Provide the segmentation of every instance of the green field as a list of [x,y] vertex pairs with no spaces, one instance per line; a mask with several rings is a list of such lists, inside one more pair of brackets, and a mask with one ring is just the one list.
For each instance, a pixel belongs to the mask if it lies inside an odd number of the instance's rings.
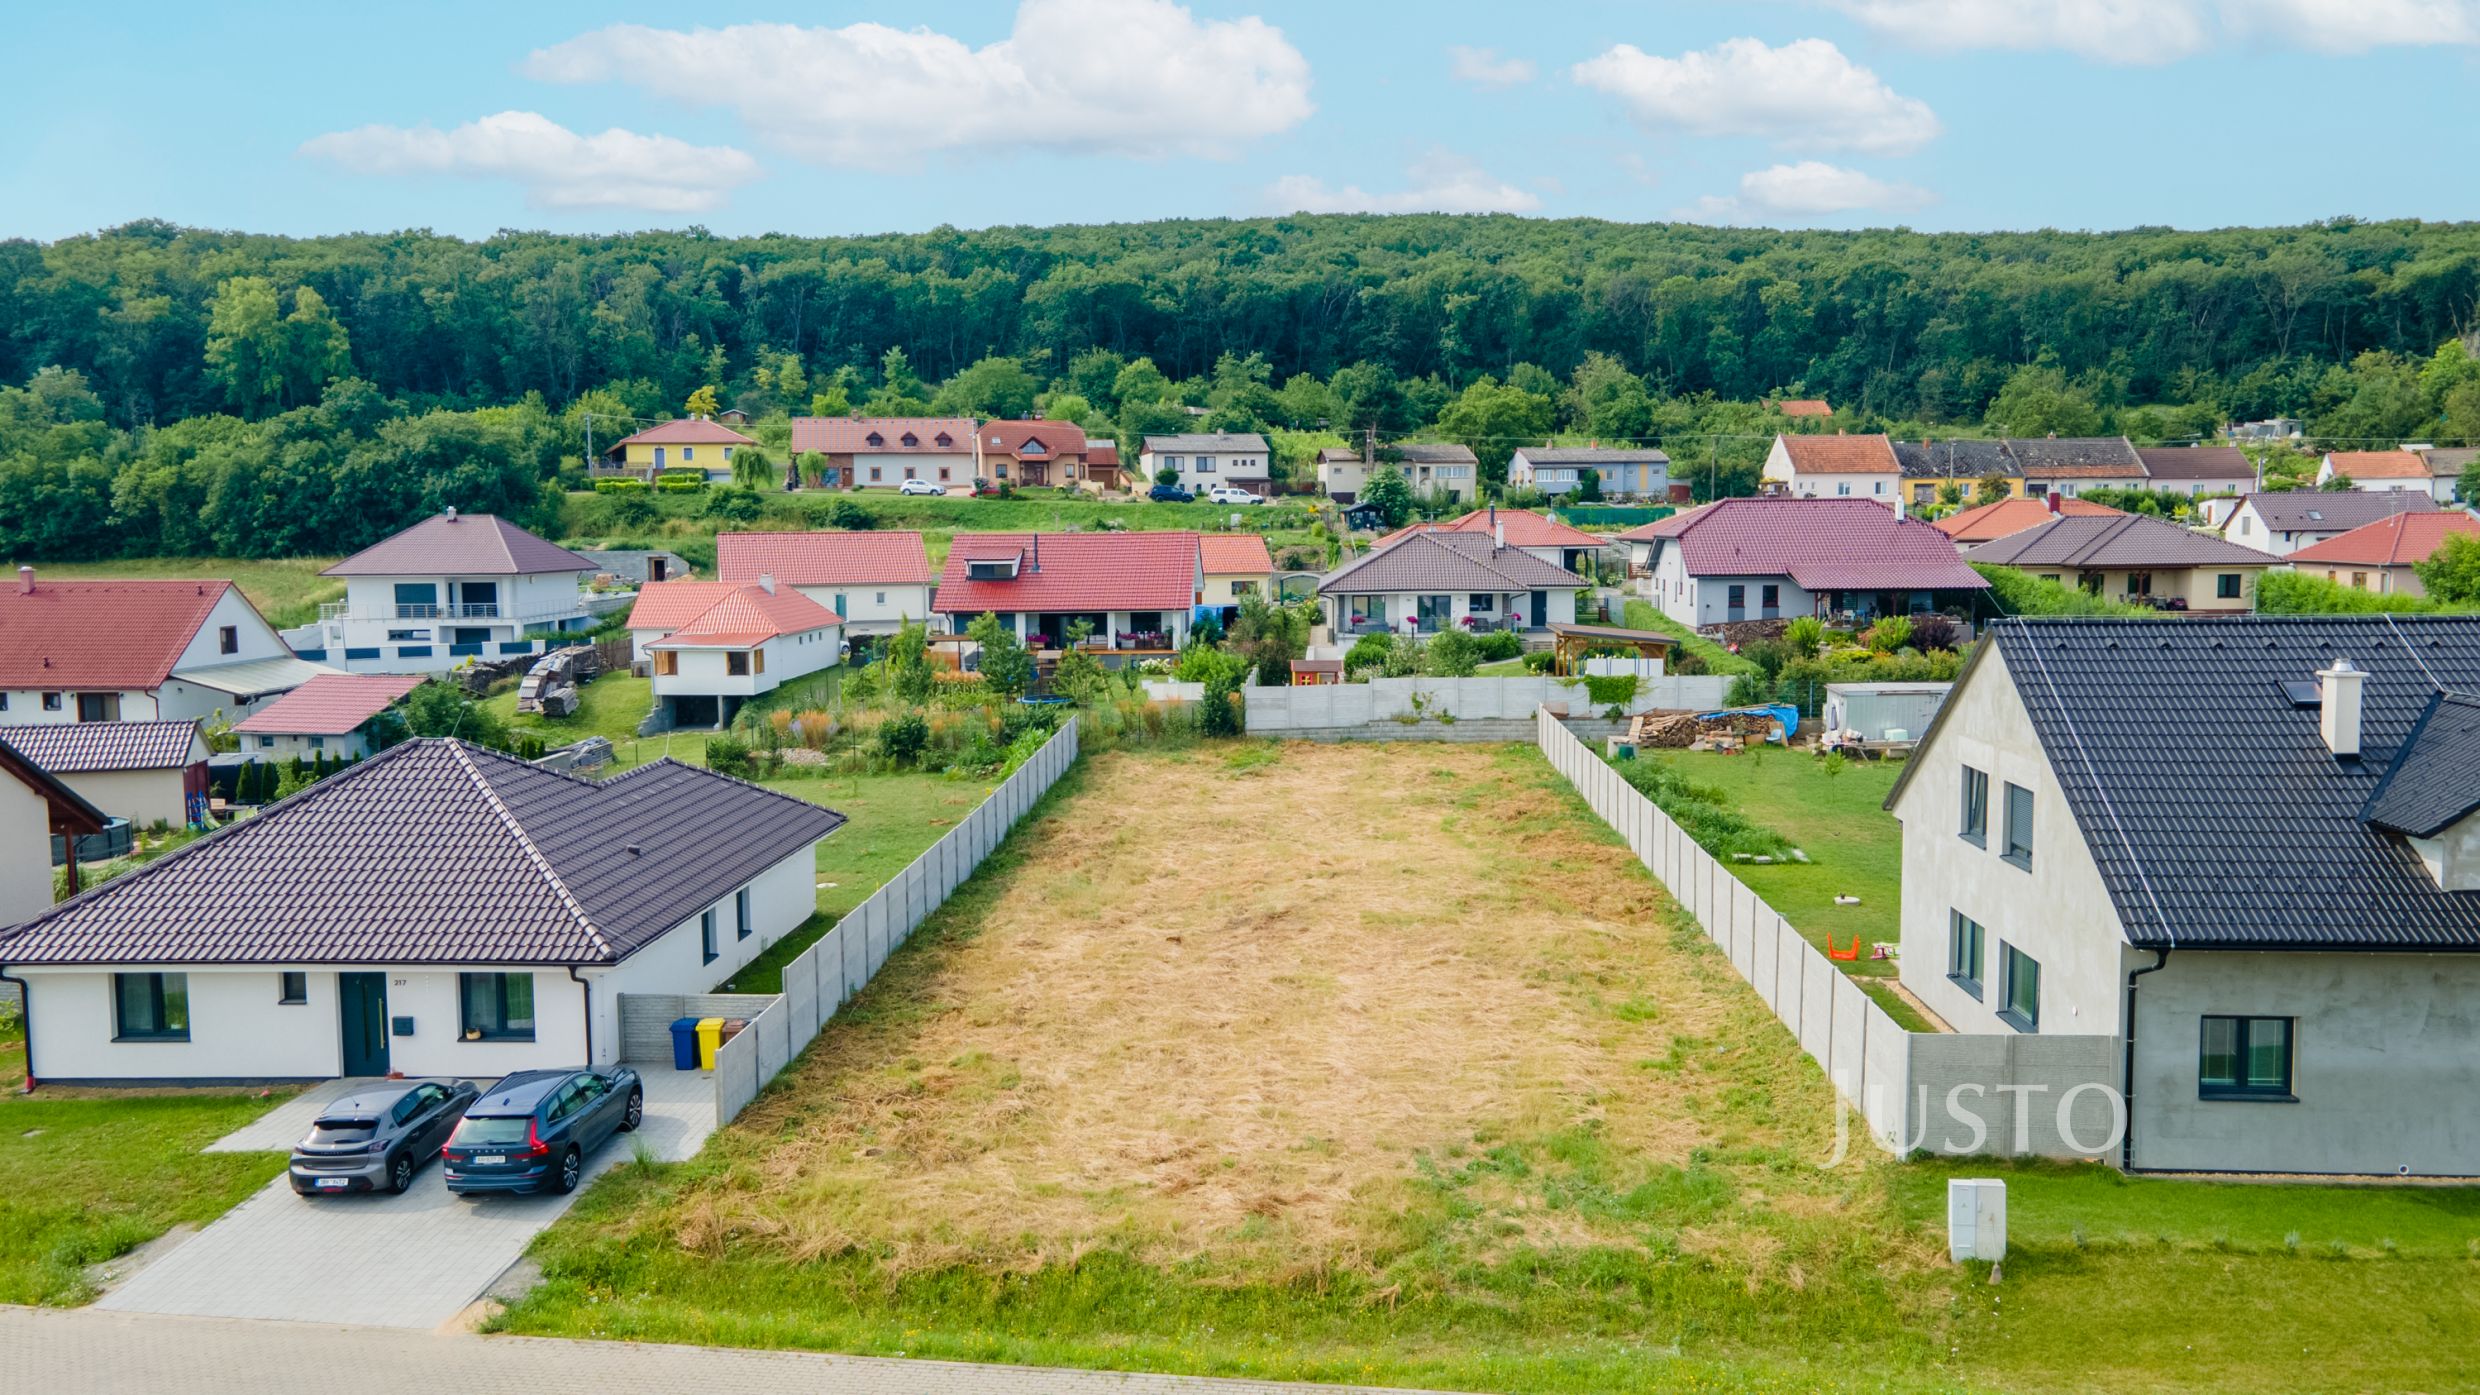
[[66,579],[220,579],[232,581],[273,626],[283,629],[315,621],[320,602],[342,599],[344,583],[319,576],[320,570],[334,562],[334,558],[253,559],[148,557],[96,562],[38,562],[38,575]]
[[509,724],[511,732],[533,734],[554,748],[598,735],[612,742],[615,761],[606,769],[616,771],[665,757],[691,764],[703,764],[708,732],[681,731],[640,738],[636,729],[652,710],[651,680],[613,670],[581,686],[578,712],[564,718],[517,714],[515,686],[481,700],[480,704]]

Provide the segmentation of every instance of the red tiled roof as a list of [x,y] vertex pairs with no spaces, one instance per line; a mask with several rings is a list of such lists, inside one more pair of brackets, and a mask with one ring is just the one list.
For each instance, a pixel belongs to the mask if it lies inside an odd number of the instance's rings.
[[302,735],[343,735],[351,733],[393,703],[405,697],[424,680],[414,675],[333,673],[318,675],[235,726],[236,733]]
[[429,517],[321,571],[328,576],[409,576],[537,574],[597,571],[595,563],[497,516],[446,513]]
[[2117,516],[2124,511],[2072,497],[2059,499],[2058,515],[2053,515],[2043,499],[2008,499],[1967,509],[1933,521],[1931,525],[1962,545],[1984,542],[2047,523],[2052,516]]
[[1832,410],[1828,402],[1822,399],[1783,399],[1773,404],[1780,413],[1787,417],[1801,418],[1828,417],[1832,415]]
[[725,582],[753,582],[766,574],[792,586],[859,585],[926,585],[933,579],[921,533],[909,531],[816,531],[812,532],[723,533],[717,537],[717,574]]
[[2417,455],[2409,451],[2397,449],[2386,451],[2332,451],[2327,457],[2336,473],[2355,479],[2431,479],[2431,467]]
[[631,630],[658,630],[668,633],[691,621],[736,587],[733,582],[684,580],[647,583],[639,588],[625,627]]
[[[1199,535],[1188,532],[1131,532],[1123,533],[1017,533],[957,534],[953,539],[933,605],[934,612],[972,616],[985,612],[1177,611],[1190,608],[1197,602],[1200,556]],[[968,561],[1021,557],[1019,575],[1011,580],[972,580],[967,575]]]
[[1697,516],[1714,507],[1714,503],[1710,502],[1680,511],[1666,518],[1633,527],[1614,536],[1613,542],[1646,542],[1675,537],[1693,522]]
[[616,442],[609,448],[616,451],[633,444],[657,445],[662,444],[722,444],[727,445],[758,444],[753,438],[714,421],[691,418],[683,418],[664,422]]
[[1494,528],[1504,527],[1506,545],[1519,548],[1550,547],[1601,549],[1609,540],[1528,510],[1502,508],[1476,510],[1451,521],[1413,524],[1379,540],[1379,548],[1410,535],[1423,532],[1451,532],[1494,536]]
[[2451,535],[2480,536],[2480,520],[2470,513],[2441,511],[2397,514],[2339,534],[2288,555],[2294,565],[2316,563],[2388,566],[2407,566],[2426,559]]
[[1204,573],[1208,575],[1234,575],[1271,573],[1274,569],[1273,560],[1262,536],[1254,533],[1208,533],[1198,535]]
[[1119,449],[1115,440],[1095,438],[1087,440],[1085,458],[1087,465],[1107,465],[1117,467],[1120,463]]
[[0,688],[54,690],[77,688],[147,690],[161,685],[232,584],[224,580],[52,581],[37,577],[30,593],[13,581],[0,580]]
[[[971,453],[977,424],[972,418],[843,418],[794,418],[790,446],[793,453],[816,452],[834,455],[865,453]],[[903,442],[908,433],[916,439],[909,446]],[[938,442],[942,434],[948,438],[946,445]]]
[[1785,434],[1778,437],[1796,471],[1827,474],[1900,474],[1900,462],[1888,437],[1882,434],[1860,435],[1805,435]]
[[1087,446],[1087,438],[1082,428],[1074,423],[1054,420],[991,420],[979,427],[980,444],[983,455],[1042,460],[1083,455]]
[[1952,541],[1936,528],[1869,499],[1768,497],[1725,499],[1692,514],[1664,522],[1682,524],[1674,535],[1690,574],[1702,576],[1786,575],[1804,589],[1984,589],[1988,583],[1960,559]]
[[761,585],[726,585],[724,593],[694,618],[674,629],[670,635],[651,644],[649,648],[700,647],[748,647],[779,637],[839,625],[843,617],[785,585],[770,593]]

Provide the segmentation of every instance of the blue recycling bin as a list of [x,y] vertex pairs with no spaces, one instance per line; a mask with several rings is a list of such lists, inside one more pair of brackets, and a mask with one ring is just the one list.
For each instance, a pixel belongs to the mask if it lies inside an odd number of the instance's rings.
[[675,1070],[688,1071],[699,1069],[699,1052],[697,1039],[698,1017],[683,1017],[675,1020],[670,1027],[674,1052]]

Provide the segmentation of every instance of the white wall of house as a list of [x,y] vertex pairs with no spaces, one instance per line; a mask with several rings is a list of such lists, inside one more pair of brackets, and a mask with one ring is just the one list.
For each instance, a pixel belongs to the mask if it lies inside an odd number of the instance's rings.
[[[136,827],[147,828],[159,822],[177,828],[187,821],[187,805],[184,789],[185,771],[178,767],[169,769],[56,773],[55,777],[89,803],[109,816],[129,819]],[[207,757],[200,742],[196,758],[202,763]]]
[[2026,496],[2037,498],[2052,491],[2063,497],[2074,497],[2097,490],[2148,489],[2152,487],[2151,477],[2141,474],[2132,474],[2113,477],[2057,478],[2028,473],[2025,478]]
[[[1386,631],[1398,635],[1412,633],[1423,596],[1445,599],[1447,622],[1438,629],[1464,629],[1468,618],[1478,625],[1493,625],[1512,617],[1520,628],[1532,629],[1532,591],[1476,593],[1462,592],[1335,593],[1323,596],[1328,622],[1338,634],[1372,632],[1361,628],[1361,617],[1383,616]],[[1545,623],[1572,623],[1575,617],[1575,588],[1545,590]]]
[[277,761],[297,757],[307,760],[317,756],[359,758],[369,754],[370,747],[366,728],[345,734],[313,736],[298,734],[244,734],[238,737],[241,753]]
[[53,882],[49,848],[49,808],[42,795],[14,778],[0,775],[0,926],[16,926],[51,906]]
[[78,697],[80,693],[108,692],[118,703],[118,721],[156,720],[160,714],[157,695],[154,691],[130,690],[63,689],[59,690],[10,690],[0,693],[0,723],[66,723],[78,720]]
[[816,912],[816,844],[787,855],[748,883],[751,905],[751,934],[738,935],[733,896],[727,893],[717,904],[717,960],[703,962],[700,922],[694,915],[666,935],[613,966],[578,971],[593,983],[594,1063],[610,1063],[623,1059],[618,1004],[620,994],[693,994],[711,991]]
[[1401,467],[1406,474],[1407,482],[1416,494],[1444,496],[1460,502],[1468,501],[1475,497],[1477,486],[1475,477],[1476,465],[1454,463],[1450,464],[1407,464]]
[[[345,602],[324,609],[317,628],[327,664],[354,672],[417,673],[448,671],[475,657],[493,659],[521,651],[507,647],[527,640],[528,631],[584,629],[589,623],[577,572],[364,577],[348,577]],[[399,601],[397,586],[428,587],[425,600]],[[454,647],[481,645],[479,654],[455,654]],[[472,588],[486,585],[495,588],[487,593]]]
[[1607,496],[1656,497],[1666,495],[1669,483],[1666,465],[1646,461],[1587,465],[1566,464],[1538,465],[1520,450],[1510,459],[1509,484],[1517,486],[1530,485],[1552,495],[1572,492],[1580,482],[1579,471],[1589,469],[1599,475],[1602,492]]
[[1365,487],[1367,467],[1355,458],[1349,461],[1320,461],[1317,466],[1318,479],[1321,492],[1336,495],[1347,495],[1356,498]]
[[1761,480],[1781,492],[1800,497],[1845,497],[1874,498],[1892,505],[1898,501],[1901,479],[1895,472],[1867,473],[1803,472],[1795,466],[1781,436],[1776,436],[1761,469]]
[[926,622],[930,619],[931,585],[923,584],[864,583],[830,586],[802,586],[795,588],[805,597],[844,616],[847,630],[855,634],[892,634],[906,621]]
[[2334,536],[2334,532],[2310,532],[2272,529],[2252,500],[2235,510],[2221,531],[2225,540],[2281,557]]
[[1213,607],[1237,605],[1241,596],[1246,594],[1266,595],[1271,582],[1271,573],[1208,574],[1204,576],[1202,585],[1203,605]]
[[174,667],[179,670],[259,659],[289,657],[292,652],[236,588],[231,588],[220,598],[195,636],[191,639]]
[[[168,681],[153,695],[151,704],[156,715],[165,720],[207,720],[225,723],[238,722],[272,704],[283,693],[271,692],[244,699],[223,690],[173,679]],[[135,720],[134,709],[124,702],[123,720]]]
[[[654,696],[749,696],[770,691],[784,683],[833,666],[840,660],[841,627],[831,625],[767,640],[755,651],[744,648],[675,647],[662,651],[677,655],[677,672],[669,674],[656,670],[652,682]],[[731,674],[731,655],[753,655],[746,674]],[[764,652],[763,666],[754,659],[754,652]]]
[[1149,449],[1140,453],[1144,483],[1150,488],[1158,470],[1168,467],[1178,471],[1180,486],[1199,492],[1221,485],[1232,485],[1263,493],[1270,477],[1269,454],[1266,450],[1155,452]]
[[[1137,632],[1135,617],[1140,614],[1157,617],[1170,646],[1176,648],[1183,646],[1189,633],[1192,610],[1186,607],[1155,612],[1134,612],[1123,610],[1103,612],[1104,624],[1090,637],[1095,641],[1108,643],[1121,635]],[[996,612],[1002,624],[1021,637],[1037,633],[1041,630],[1041,613]],[[970,615],[958,614],[946,616],[950,632],[963,635],[980,611]]]
[[[1901,895],[1901,982],[1955,1030],[1970,1033],[2013,1033],[2018,1029],[2000,1019],[2003,943],[2025,952],[2041,966],[2039,1031],[2060,1034],[2117,1033],[2124,971],[2137,958],[2128,947],[2108,893],[1999,651],[1992,646],[1950,693],[1934,740],[1917,753],[1894,813],[1903,827]],[[1948,977],[1950,917],[1956,911],[1985,928],[1979,996]],[[2034,808],[2031,868],[2027,870],[2003,859],[2007,783],[2030,790]],[[1967,765],[1989,776],[1989,809],[1984,846],[1961,837],[1963,770]]]
[[968,442],[965,448],[950,452],[856,453],[853,457],[853,479],[857,488],[898,488],[905,480],[917,478],[944,485],[967,486],[976,476],[975,458]]
[[[2185,600],[2187,613],[2218,614],[2244,614],[2252,610],[2257,577],[2264,570],[2261,566],[2151,571],[2145,596],[2161,599]],[[2114,600],[2134,597],[2132,573],[2123,569],[2106,569],[2101,572],[2101,596]],[[2021,568],[2030,574],[2071,588],[2082,585],[2083,571],[2034,567]],[[2236,578],[2236,595],[2223,595],[2225,577]]]
[[[1818,597],[1793,583],[1788,576],[1701,577],[1688,572],[1681,548],[1674,542],[1665,545],[1645,584],[1647,596],[1667,617],[1692,626],[1718,625],[1732,620],[1808,615],[1817,613]],[[1744,604],[1736,616],[1730,605],[1731,587],[1741,587]],[[1768,587],[1774,588],[1775,605],[1768,607],[1766,601]]]

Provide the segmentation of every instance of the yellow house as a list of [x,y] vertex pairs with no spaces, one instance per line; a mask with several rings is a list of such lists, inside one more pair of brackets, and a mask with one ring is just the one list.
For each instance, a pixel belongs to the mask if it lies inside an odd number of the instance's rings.
[[2019,467],[1999,440],[1953,440],[1893,443],[1901,466],[1901,498],[1914,509],[1938,503],[1949,486],[1957,488],[1966,507],[1995,501],[1985,490],[1984,480],[2004,489],[2003,498],[2025,498],[2025,483]]
[[1255,533],[1199,534],[1203,588],[1200,604],[1211,608],[1236,609],[1243,595],[1256,594],[1272,599],[1270,593],[1275,567],[1263,537]]
[[739,448],[758,446],[757,440],[710,419],[692,417],[665,422],[619,441],[611,448],[627,473],[644,479],[664,469],[701,468],[711,481],[730,478],[732,456]]

